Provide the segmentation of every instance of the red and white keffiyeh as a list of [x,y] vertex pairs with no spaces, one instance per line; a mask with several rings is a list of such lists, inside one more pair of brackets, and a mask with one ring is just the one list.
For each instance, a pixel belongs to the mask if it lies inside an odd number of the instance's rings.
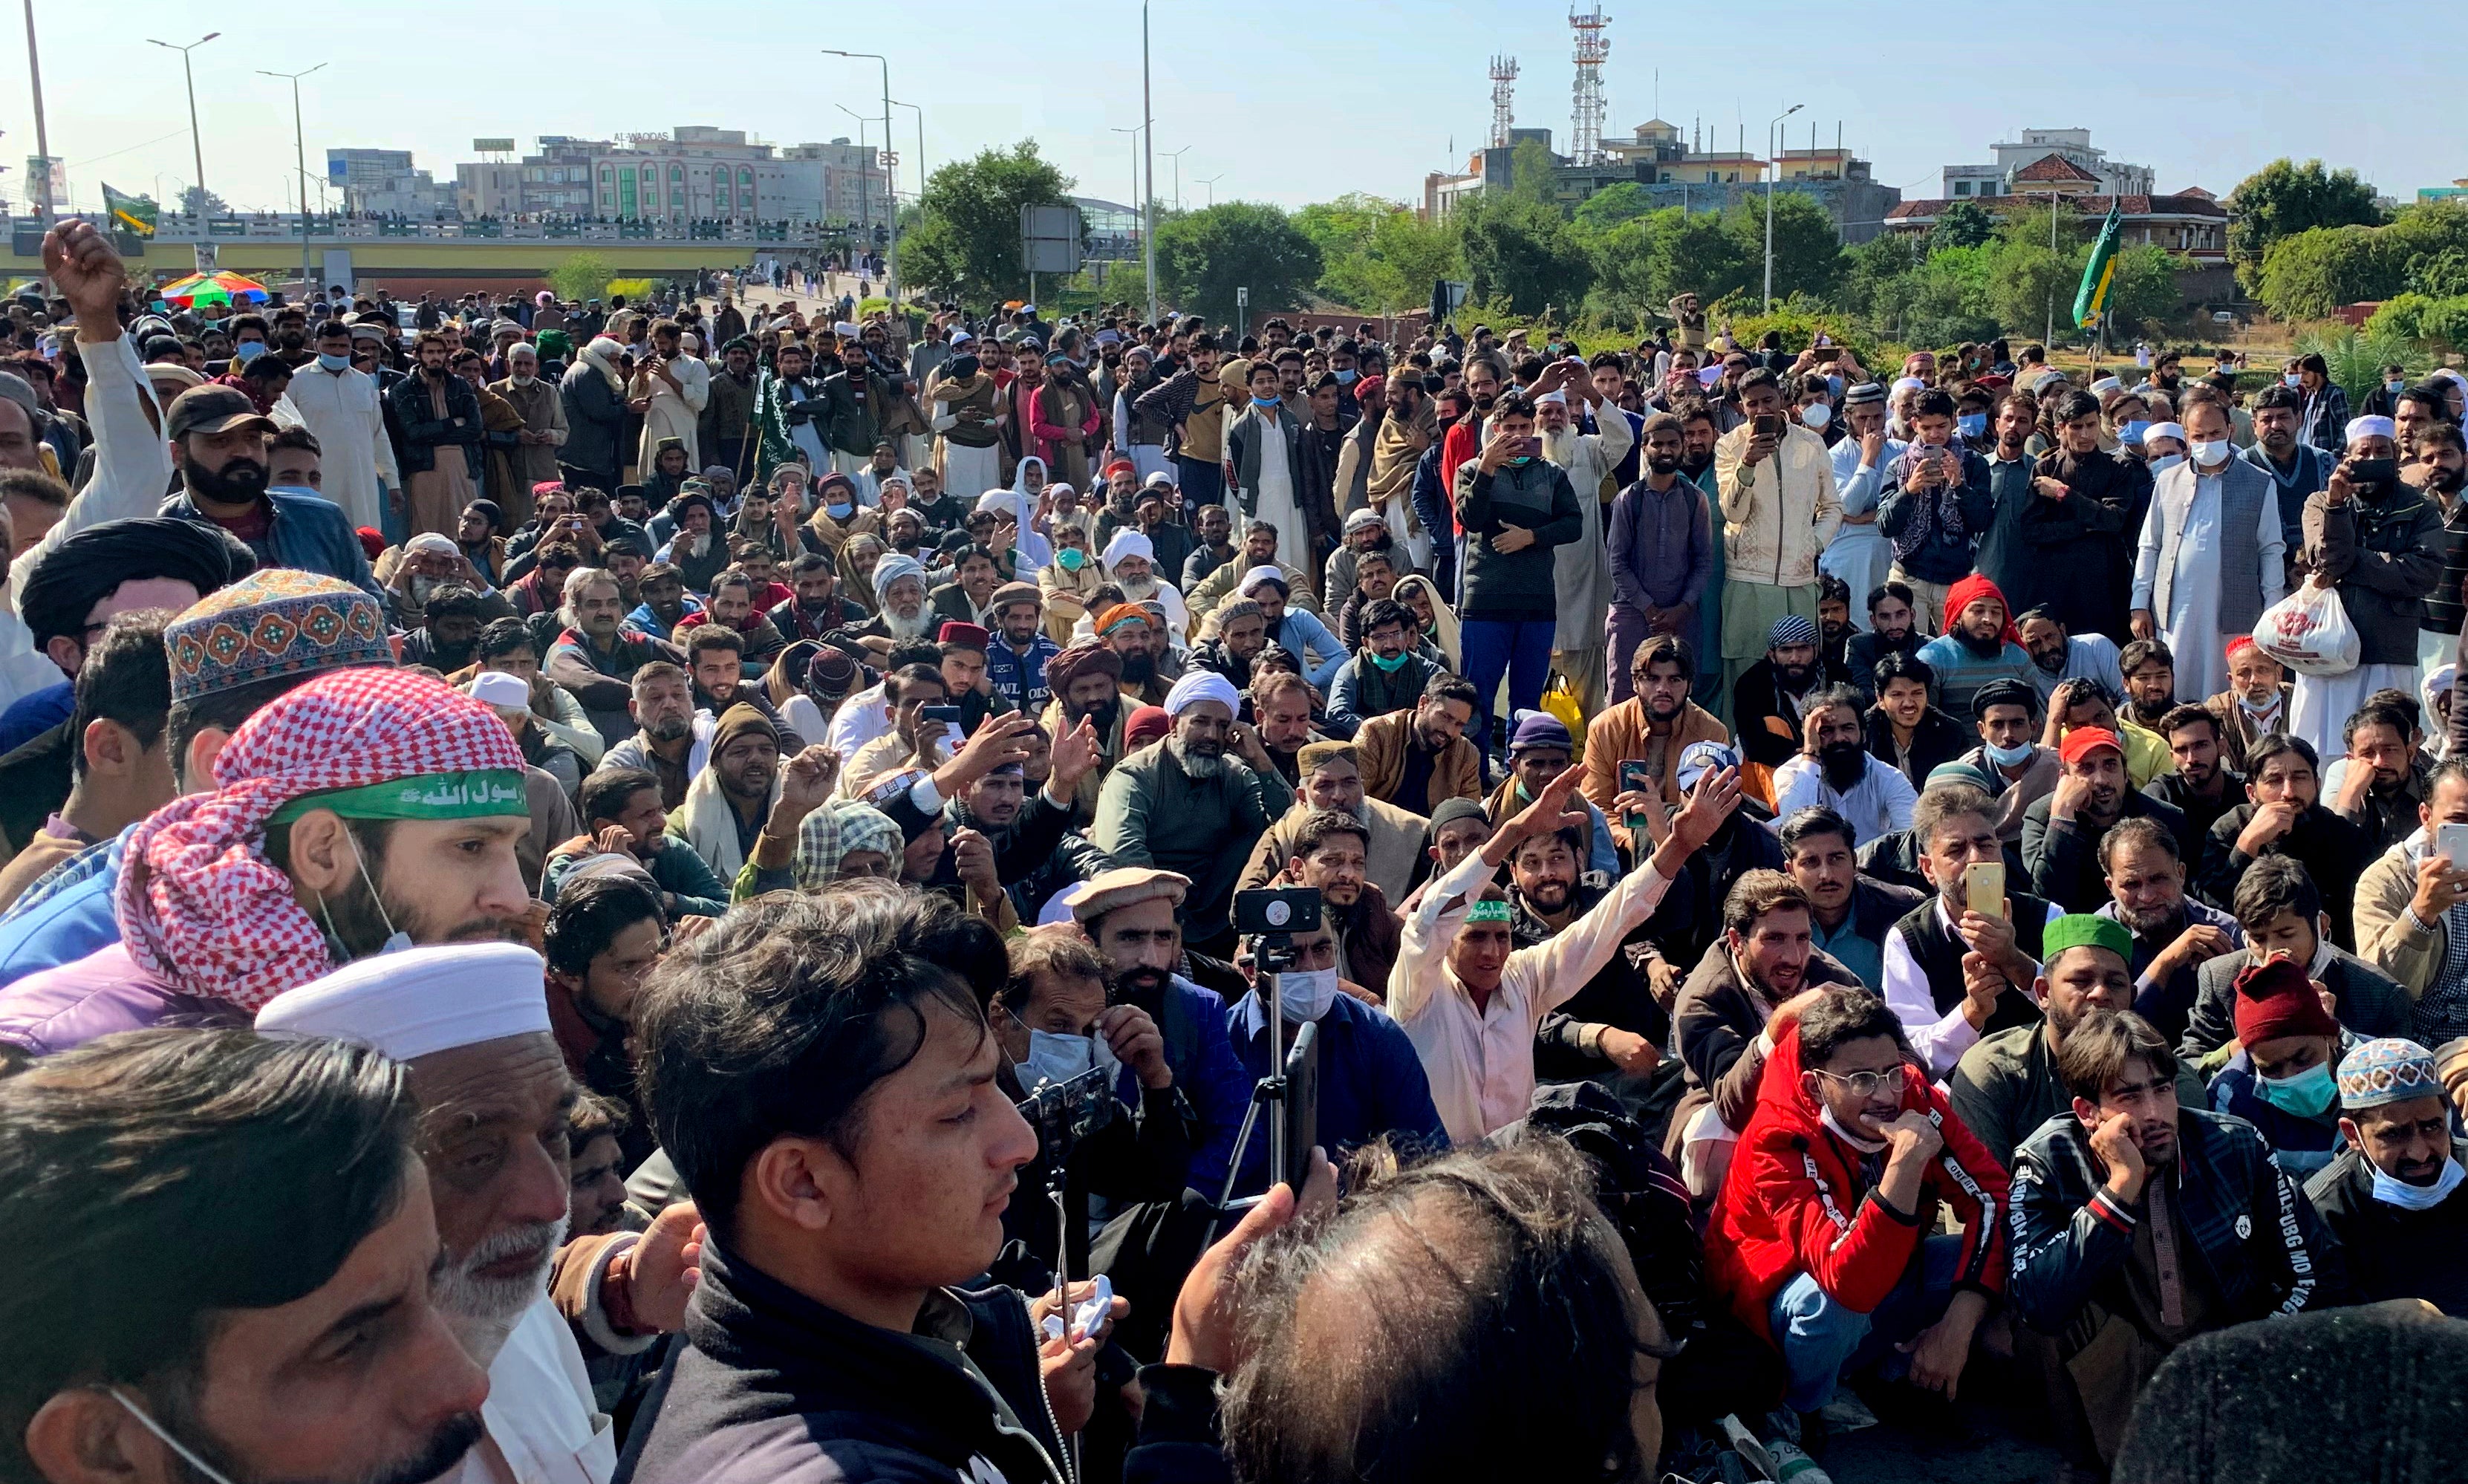
[[482,769],[523,769],[524,760],[509,730],[490,709],[429,676],[366,667],[332,673],[282,696],[247,719],[233,735],[213,767],[217,790],[177,798],[139,824],[126,848],[114,910],[124,945],[138,966],[187,993],[254,1011],[280,993],[318,977],[332,967],[320,925],[296,902],[292,882],[263,853],[264,826],[281,806],[305,795],[420,776]]

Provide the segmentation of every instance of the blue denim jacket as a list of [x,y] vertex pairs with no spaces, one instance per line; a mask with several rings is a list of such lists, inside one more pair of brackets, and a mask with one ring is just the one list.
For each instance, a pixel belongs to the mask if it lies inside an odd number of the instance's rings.
[[[341,507],[313,494],[271,490],[264,495],[271,507],[272,519],[265,538],[253,546],[262,566],[282,566],[323,574],[359,586],[383,605],[387,596],[374,578],[366,552]],[[167,499],[159,514],[212,525],[185,491]]]

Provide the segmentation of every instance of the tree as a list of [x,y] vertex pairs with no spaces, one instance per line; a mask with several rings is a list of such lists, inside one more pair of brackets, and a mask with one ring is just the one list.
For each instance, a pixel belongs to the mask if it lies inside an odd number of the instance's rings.
[[1495,199],[1487,193],[1458,208],[1451,217],[1464,262],[1474,301],[1505,300],[1518,314],[1536,315],[1547,305],[1571,312],[1583,302],[1592,283],[1592,268],[1584,245],[1555,207],[1513,194]]
[[[1777,302],[1801,294],[1821,297],[1833,291],[1841,269],[1839,233],[1829,213],[1812,197],[1795,193],[1776,193],[1772,198],[1773,294]],[[1753,270],[1744,286],[1762,300],[1768,203],[1761,195],[1744,200],[1723,215],[1724,229],[1735,238]]]
[[1557,190],[1554,159],[1547,148],[1532,138],[1518,142],[1512,152],[1510,194],[1520,199],[1556,207]]
[[[1738,232],[1729,230],[1723,216],[1711,212],[1680,213],[1655,238],[1655,269],[1665,297],[1693,291],[1708,306],[1749,286],[1750,258]],[[1755,261],[1761,272],[1762,240]]]
[[1073,180],[1041,157],[1033,138],[1006,149],[988,148],[970,160],[955,161],[933,171],[914,216],[915,225],[902,240],[902,265],[910,283],[957,297],[987,301],[1016,296],[1028,286],[1021,256],[1021,208],[1031,205],[1069,205]]
[[1578,205],[1573,215],[1573,220],[1583,233],[1601,233],[1620,224],[1648,215],[1656,210],[1650,194],[1643,185],[1633,180],[1615,183],[1596,193]]
[[560,301],[576,303],[606,298],[608,285],[616,273],[613,264],[599,253],[578,252],[566,256],[550,270],[549,279],[551,287]]
[[2388,229],[2353,225],[2332,228],[2315,228],[2275,241],[2264,258],[2254,293],[2274,316],[2284,320],[2320,319],[2346,303],[2388,298],[2405,288],[2408,265],[2404,240]]
[[1459,278],[1464,270],[1454,241],[1444,224],[1426,220],[1417,214],[1402,207],[1386,216],[1373,232],[1368,253],[1377,272],[1378,301],[1364,307],[1396,312],[1428,305],[1435,281]]
[[1335,302],[1352,307],[1374,308],[1383,295],[1383,276],[1371,255],[1372,239],[1383,219],[1402,209],[1398,204],[1357,192],[1333,201],[1307,205],[1293,214],[1293,225],[1320,250],[1323,267],[1316,291]]
[[179,209],[182,214],[190,216],[223,217],[231,215],[231,209],[226,201],[217,194],[191,185],[181,192]]
[[1167,298],[1229,324],[1236,323],[1236,288],[1248,287],[1250,304],[1262,311],[1294,308],[1322,273],[1321,250],[1282,209],[1265,203],[1231,201],[1176,217],[1160,226],[1155,242],[1159,286]]
[[1931,247],[1976,247],[1983,245],[1997,235],[1999,222],[1989,212],[1973,200],[1954,200],[1938,216],[1929,234]]
[[2371,185],[2362,180],[2353,169],[2328,170],[2319,158],[2297,166],[2283,156],[2242,181],[2223,203],[2233,213],[2227,244],[2241,285],[2257,292],[2272,246],[2310,229],[2379,225],[2385,220]]

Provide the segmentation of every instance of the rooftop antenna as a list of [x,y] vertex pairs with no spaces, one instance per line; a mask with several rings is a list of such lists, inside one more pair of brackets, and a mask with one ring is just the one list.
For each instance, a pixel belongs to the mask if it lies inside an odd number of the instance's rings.
[[1574,34],[1574,74],[1570,162],[1581,166],[1597,164],[1601,158],[1601,138],[1606,113],[1601,69],[1609,49],[1606,18],[1597,3],[1592,11],[1581,13],[1572,10],[1568,21]]
[[1490,62],[1489,74],[1492,83],[1493,113],[1489,148],[1505,148],[1510,146],[1513,124],[1513,93],[1520,67],[1514,57],[1495,56]]

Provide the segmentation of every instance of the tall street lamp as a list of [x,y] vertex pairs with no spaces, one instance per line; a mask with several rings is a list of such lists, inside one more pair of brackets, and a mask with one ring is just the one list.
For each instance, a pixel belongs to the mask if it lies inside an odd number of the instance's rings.
[[894,99],[893,106],[908,108],[917,114],[918,143],[917,168],[920,184],[918,197],[921,205],[926,189],[927,176],[922,106]]
[[1181,156],[1194,147],[1187,146],[1168,153],[1169,157],[1174,163],[1174,171],[1175,188],[1174,193],[1175,208],[1177,212],[1181,210],[1181,200],[1179,187],[1179,161]]
[[1148,198],[1141,203],[1143,227],[1144,273],[1147,285],[1148,323],[1154,324],[1159,320],[1155,264],[1155,207],[1154,184],[1154,118],[1151,83],[1150,50],[1150,0],[1142,0],[1143,127],[1148,129],[1146,173],[1150,188]]
[[[1131,182],[1133,188],[1132,198],[1135,203],[1139,200],[1140,177],[1140,156],[1135,148],[1132,162],[1133,167]],[[1110,131],[1127,133],[1133,136],[1132,143],[1136,146],[1145,132],[1146,125],[1130,126],[1113,126]],[[1154,179],[1150,183],[1150,194],[1154,194]],[[1145,226],[1145,216],[1143,212],[1143,226]],[[1141,210],[1135,205],[1134,210]]]
[[33,0],[25,0],[24,9],[33,104],[38,152],[43,162],[39,180],[31,182],[31,199],[39,222],[48,227],[54,207],[51,190],[52,173],[40,75]]
[[1216,182],[1224,178],[1224,171],[1218,175],[1198,181],[1209,190],[1208,204],[1213,207],[1213,189]]
[[293,96],[295,118],[295,167],[300,180],[299,214],[303,252],[301,291],[304,298],[308,294],[310,282],[309,217],[307,209],[306,191],[308,178],[305,170],[305,137],[302,125],[299,80],[319,71],[327,64],[322,62],[295,74],[258,69],[258,74],[290,81]]
[[1769,311],[1772,306],[1773,248],[1773,197],[1774,176],[1779,171],[1778,151],[1774,143],[1775,131],[1783,121],[1802,108],[1804,103],[1794,103],[1770,123],[1766,203],[1764,284],[1764,301]]
[[[892,189],[889,164],[885,163],[887,210],[886,294],[896,308],[901,298],[898,262],[899,229],[897,218],[896,195]],[[881,67],[882,125],[885,155],[889,155],[892,121],[887,57],[878,54],[860,53],[833,49],[821,49],[824,54],[857,59],[876,59]]]
[[[870,171],[861,163],[859,177],[859,228],[861,240],[871,236],[866,230],[871,220],[869,204],[870,194]],[[857,114],[844,105],[834,105],[838,110],[859,122],[860,162],[868,158],[866,147],[866,131],[872,121],[865,116]]]
[[206,186],[203,176],[201,136],[198,131],[191,52],[220,35],[215,31],[187,45],[178,45],[148,37],[151,44],[177,51],[182,54],[192,131],[195,185],[199,197],[199,212],[203,211]]

